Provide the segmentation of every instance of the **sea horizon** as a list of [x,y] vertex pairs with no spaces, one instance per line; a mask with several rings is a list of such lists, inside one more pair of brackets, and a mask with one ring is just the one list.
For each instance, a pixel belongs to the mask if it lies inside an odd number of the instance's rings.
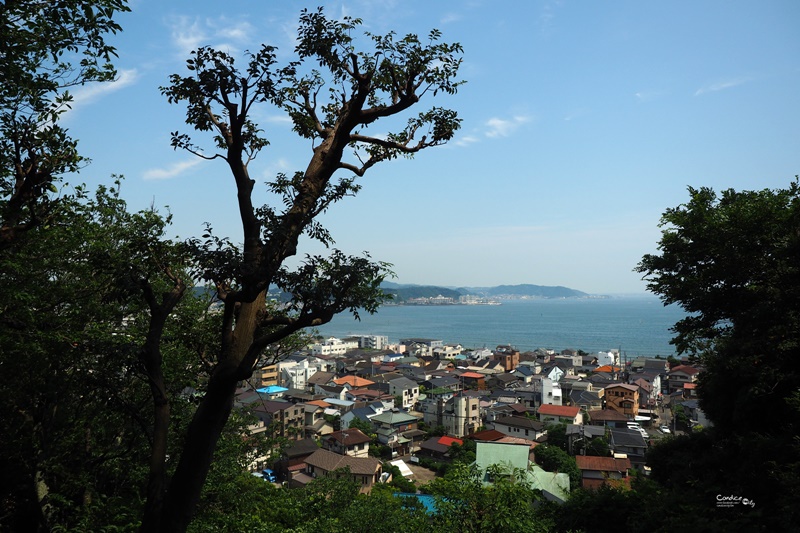
[[543,348],[559,351],[566,349],[582,350],[588,353],[618,349],[625,358],[677,355],[669,341],[674,335],[669,329],[686,314],[679,306],[666,306],[656,297],[645,293],[640,295],[607,295],[603,298],[527,299],[502,300],[500,305],[400,305],[382,306],[373,316],[361,311],[361,321],[355,321],[350,314],[338,314],[331,322],[316,329],[321,336],[339,338],[362,335],[382,335],[388,337],[391,344],[406,338],[422,338],[440,340],[448,344],[460,344],[466,349],[487,348],[492,349],[499,345],[510,345],[523,352]]

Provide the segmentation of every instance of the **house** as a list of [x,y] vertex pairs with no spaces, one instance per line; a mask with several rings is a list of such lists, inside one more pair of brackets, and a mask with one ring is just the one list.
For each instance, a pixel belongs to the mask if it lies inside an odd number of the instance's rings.
[[350,339],[341,340],[334,337],[330,337],[322,342],[313,344],[310,347],[313,355],[318,356],[336,355],[340,356],[351,350],[358,348],[358,343],[356,340]]
[[519,364],[515,370],[510,373],[517,378],[521,383],[526,384],[530,384],[533,378],[537,373],[535,368],[531,365],[525,364]]
[[401,339],[400,344],[405,346],[405,352],[409,355],[417,357],[428,355],[432,355],[434,348],[440,348],[444,346],[444,342],[440,340],[421,338],[408,338],[406,339]]
[[367,389],[376,382],[356,376],[352,375],[348,375],[340,378],[334,379],[333,382],[336,385],[340,386],[345,387],[349,390],[358,389]]
[[641,433],[635,429],[623,428],[615,428],[609,430],[609,448],[616,454],[625,454],[630,460],[633,467],[643,471],[646,462],[645,457],[647,449],[647,443]]
[[666,379],[662,380],[662,375],[652,370],[645,370],[630,377],[634,378],[633,384],[641,380],[649,383],[651,388],[650,395],[648,399],[648,405],[652,406],[658,399],[663,393],[663,384],[666,383]]
[[699,402],[694,399],[680,402],[676,402],[683,406],[686,413],[689,417],[692,425],[700,425],[704,427],[709,427],[713,425],[712,421],[708,419],[704,412],[699,406]]
[[500,345],[495,349],[492,356],[492,360],[499,362],[502,366],[505,372],[512,372],[517,366],[519,364],[520,352],[511,346],[505,345]]
[[423,420],[426,425],[433,427],[443,427],[446,434],[458,437],[464,437],[474,432],[481,424],[480,407],[480,398],[460,394],[445,400],[439,400],[435,402],[426,402],[422,405],[423,411]]
[[625,428],[630,419],[625,415],[614,410],[610,409],[599,409],[597,410],[591,410],[588,412],[591,425],[608,427],[609,428]]
[[334,372],[323,371],[319,371],[310,376],[307,380],[307,389],[314,392],[316,385],[332,385],[336,375]]
[[310,438],[306,438],[298,441],[294,442],[284,450],[280,458],[275,465],[275,469],[279,480],[285,480],[290,481],[294,476],[302,473],[306,468],[305,459],[313,453],[320,449],[315,440]]
[[342,455],[323,449],[319,449],[305,459],[306,468],[305,477],[297,476],[291,481],[296,486],[301,486],[306,484],[314,478],[331,475],[345,469],[349,470],[348,476],[360,485],[360,493],[368,493],[376,483],[380,482],[382,471],[381,461],[371,457],[352,457],[348,455]]
[[697,377],[700,371],[698,368],[687,365],[679,365],[671,369],[668,375],[668,389],[669,393],[684,389],[684,383],[697,383]]
[[327,435],[322,441],[322,448],[341,455],[348,455],[354,457],[368,457],[370,438],[358,429],[351,428],[345,430],[335,431]]
[[570,424],[583,424],[583,417],[580,407],[568,406],[560,406],[544,404],[538,408],[537,413],[541,422],[546,424],[550,422]]
[[502,439],[508,435],[493,429],[491,430],[485,430],[473,433],[469,438],[476,441],[482,441],[489,442],[498,441]]
[[486,389],[486,376],[477,372],[467,371],[460,374],[460,378],[463,384],[463,387],[467,389],[484,390]]
[[370,420],[375,428],[379,442],[392,448],[393,453],[404,454],[410,450],[411,443],[411,439],[403,434],[418,429],[418,425],[419,419],[415,416],[395,408],[396,409],[387,410],[371,418]]
[[533,440],[539,439],[547,433],[542,422],[521,416],[506,416],[497,419],[491,424],[492,428],[509,436],[521,437]]
[[488,425],[491,425],[497,419],[516,414],[516,411],[510,407],[510,404],[500,402],[496,402],[485,409],[485,420]]
[[395,400],[394,396],[387,392],[381,390],[369,389],[356,389],[345,392],[344,399],[352,401],[356,403],[369,403],[377,401],[390,403],[389,404],[394,407]]
[[347,387],[331,384],[330,385],[324,384],[316,384],[314,387],[314,394],[317,396],[321,396],[325,398],[331,398],[341,400],[346,400]]
[[630,368],[631,372],[638,373],[642,372],[653,371],[660,375],[666,375],[669,370],[669,363],[667,359],[657,358],[638,357],[630,363]]
[[494,483],[498,476],[510,476],[523,474],[531,488],[541,490],[546,500],[562,503],[567,500],[570,490],[569,474],[546,471],[531,461],[529,445],[523,444],[480,441],[476,443],[476,466],[483,475],[484,484]]
[[435,376],[421,383],[426,389],[426,394],[430,394],[433,391],[441,389],[445,389],[453,392],[457,392],[463,389],[460,381],[457,376]]
[[541,375],[545,376],[553,382],[557,384],[565,374],[565,370],[558,365],[551,365],[553,364],[547,366],[542,369]]
[[330,408],[330,404],[321,400],[304,403],[304,428],[305,436],[319,436],[331,433],[334,429],[333,424],[326,419],[325,415],[327,414],[326,410]]
[[370,419],[384,411],[384,407],[382,403],[378,402],[371,402],[365,406],[354,408],[341,415],[341,427],[344,429],[349,428],[353,419],[357,418],[363,422],[372,423]]
[[251,407],[251,411],[264,425],[271,434],[275,437],[283,437],[296,440],[304,438],[305,412],[304,404],[296,404],[285,401],[269,400],[263,400],[255,403]]
[[625,484],[629,484],[629,480],[628,476],[631,465],[630,460],[626,458],[587,456],[580,455],[575,457],[578,467],[581,471],[582,478],[581,485],[583,489],[597,489],[606,484],[612,485]]
[[597,392],[585,390],[573,390],[569,395],[569,399],[571,404],[578,407],[587,412],[593,410],[602,408],[602,401]]
[[435,359],[442,360],[449,360],[454,359],[462,353],[463,349],[462,345],[443,345],[445,346],[437,347],[432,349],[432,354]]
[[276,386],[278,383],[278,377],[277,364],[273,363],[264,364],[255,370],[252,377],[252,382],[258,387],[263,387]]
[[637,386],[639,390],[639,405],[640,409],[649,409],[650,407],[655,405],[658,394],[654,392],[652,384],[643,379],[639,378],[630,384]]
[[439,461],[450,461],[449,453],[453,444],[463,445],[463,441],[458,438],[447,436],[442,436],[438,437],[433,437],[421,443],[418,455],[426,456]]
[[563,394],[559,382],[550,378],[542,374],[533,377],[528,388],[541,394],[540,404],[563,405]]
[[568,424],[565,431],[569,450],[571,455],[574,455],[576,447],[581,447],[593,438],[606,436],[606,428],[601,426],[596,426],[584,424],[577,425],[573,424]]
[[308,390],[308,379],[318,371],[326,369],[327,365],[323,361],[316,358],[304,358],[300,361],[289,359],[277,363],[277,371],[278,385],[291,389]]
[[388,382],[389,388],[389,392],[393,397],[401,399],[401,405],[396,406],[405,409],[413,408],[419,400],[419,387],[418,383],[406,377],[398,377]]
[[639,405],[639,387],[635,385],[625,384],[614,384],[608,386],[603,389],[603,396],[605,403],[606,409],[611,409],[629,417],[632,421],[638,415]]
[[512,373],[498,373],[500,374],[495,374],[489,377],[487,381],[490,388],[508,390],[516,388],[524,384],[519,380],[518,376]]

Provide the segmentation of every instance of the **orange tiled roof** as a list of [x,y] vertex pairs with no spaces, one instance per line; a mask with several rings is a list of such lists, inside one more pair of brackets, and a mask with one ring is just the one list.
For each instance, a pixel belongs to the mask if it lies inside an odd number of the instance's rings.
[[595,372],[603,372],[605,373],[620,372],[622,367],[609,365],[604,365],[604,366],[597,367],[594,371]]
[[580,411],[580,407],[568,406],[562,406],[547,404],[542,404],[538,410],[539,413],[545,415],[560,416],[574,418]]
[[631,468],[631,463],[629,458],[619,459],[612,457],[588,456],[582,456],[580,455],[575,457],[578,467],[582,470],[604,471],[609,472],[622,472]]
[[374,384],[374,382],[367,379],[356,376],[349,375],[341,378],[335,379],[334,382],[337,385],[342,386],[346,384],[350,385],[352,387],[366,387],[370,385]]

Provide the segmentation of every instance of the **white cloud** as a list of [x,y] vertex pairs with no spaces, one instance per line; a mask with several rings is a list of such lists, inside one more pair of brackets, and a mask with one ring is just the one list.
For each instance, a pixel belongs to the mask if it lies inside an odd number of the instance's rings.
[[748,77],[741,77],[732,79],[720,81],[702,87],[695,92],[695,97],[705,93],[721,91],[741,85],[752,80]]
[[440,23],[444,25],[462,20],[463,16],[461,14],[453,12],[449,12],[451,13],[447,13],[441,18]]
[[173,42],[177,48],[179,57],[187,57],[190,52],[203,45],[208,43],[208,36],[197,20],[190,21],[189,17],[183,16],[176,17],[168,21],[168,25],[172,28],[171,34]]
[[634,94],[634,96],[638,101],[643,103],[652,101],[660,98],[667,94],[665,91],[653,90],[648,91],[639,91]]
[[277,174],[282,173],[289,175],[293,172],[291,162],[284,158],[279,158],[270,164],[263,170],[262,175],[263,179],[268,180],[274,179]]
[[94,83],[80,87],[72,93],[73,99],[72,105],[73,110],[79,106],[88,104],[97,99],[105,95],[118,91],[135,83],[138,79],[139,75],[136,69],[119,70],[117,79],[111,82],[98,83]]
[[253,26],[247,21],[236,21],[225,18],[217,19],[207,19],[203,21],[186,16],[176,16],[167,20],[166,25],[171,28],[171,37],[179,58],[186,58],[194,50],[202,46],[210,46],[223,51],[234,53],[240,49],[248,46],[252,38]]
[[152,169],[145,171],[143,175],[143,179],[148,180],[165,180],[174,178],[186,172],[201,162],[200,158],[196,158],[184,161],[173,164],[168,167]]
[[457,146],[467,146],[479,142],[478,138],[474,136],[467,135],[459,138],[453,143]]
[[486,122],[487,130],[485,133],[486,136],[491,138],[500,137],[505,137],[510,135],[521,125],[529,121],[529,118],[524,116],[516,116],[510,119],[492,118]]
[[287,115],[270,115],[264,118],[264,122],[268,123],[281,124],[292,124],[292,119]]

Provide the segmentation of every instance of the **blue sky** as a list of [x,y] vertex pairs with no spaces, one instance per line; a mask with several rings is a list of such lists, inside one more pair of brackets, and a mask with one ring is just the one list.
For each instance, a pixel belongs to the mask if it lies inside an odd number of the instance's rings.
[[[332,231],[338,248],[355,255],[367,249],[374,258],[393,263],[398,282],[458,286],[517,284],[562,285],[591,293],[644,293],[644,282],[632,270],[643,254],[656,251],[660,213],[687,200],[687,186],[746,189],[785,187],[800,170],[800,1],[613,1],[357,1],[313,3],[288,1],[132,1],[132,12],[117,18],[124,31],[112,39],[118,50],[118,82],[81,88],[65,124],[93,163],[68,182],[109,183],[111,174],[124,174],[123,195],[133,210],[155,206],[174,215],[172,234],[183,238],[200,234],[206,221],[220,234],[240,239],[233,184],[222,161],[203,161],[169,147],[170,131],[187,131],[182,108],[169,105],[159,90],[174,72],[183,73],[191,49],[208,44],[236,54],[264,43],[278,46],[280,59],[291,60],[299,10],[324,5],[329,17],[360,16],[367,31],[427,34],[434,27],[465,47],[462,76],[467,82],[456,95],[424,100],[420,104],[454,108],[463,119],[462,129],[452,144],[372,168],[362,180],[363,192],[338,204],[322,220]],[[277,173],[305,169],[311,146],[292,135],[288,121],[274,108],[262,108],[256,116],[272,143],[250,167],[251,176],[262,183]],[[300,253],[321,251],[310,244]]]

